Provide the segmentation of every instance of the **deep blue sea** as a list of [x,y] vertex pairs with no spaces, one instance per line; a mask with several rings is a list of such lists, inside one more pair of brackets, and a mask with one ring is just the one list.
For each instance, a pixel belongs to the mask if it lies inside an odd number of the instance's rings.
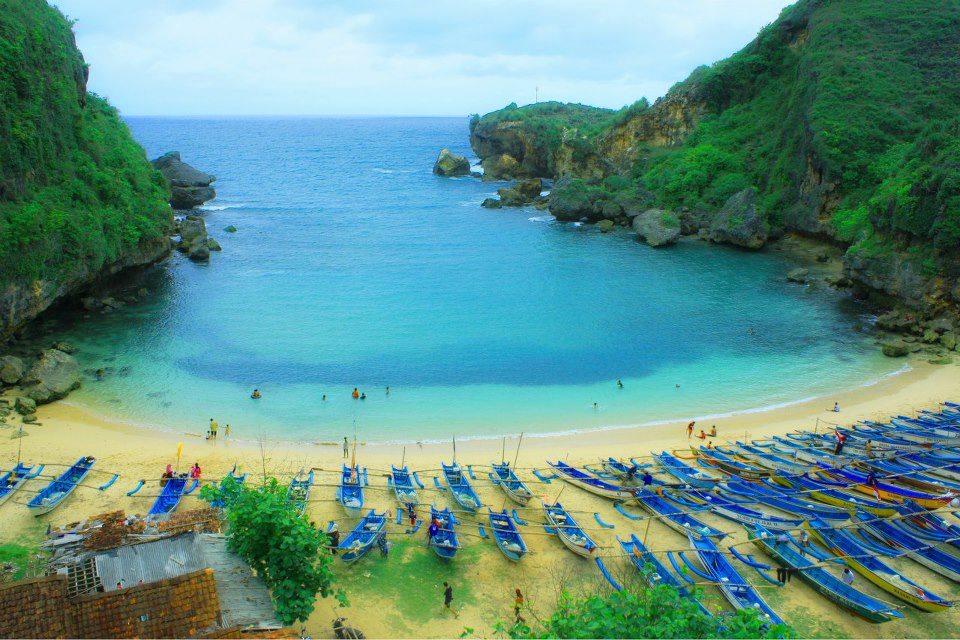
[[[592,227],[558,223],[537,209],[486,210],[478,205],[500,186],[473,178],[444,179],[430,173],[442,147],[471,156],[466,118],[330,118],[246,119],[128,118],[131,129],[151,158],[178,149],[186,161],[217,176],[218,198],[203,209],[209,231],[224,247],[206,266],[175,256],[149,276],[150,300],[63,330],[86,369],[110,368],[105,381],[88,380],[72,400],[132,421],[167,429],[202,432],[210,417],[231,425],[235,437],[334,440],[356,427],[366,441],[411,440],[573,430],[723,413],[782,403],[863,384],[890,372],[893,366],[851,329],[864,311],[839,294],[785,283],[790,266],[778,253],[749,253],[692,241],[663,251],[646,247],[625,230],[603,235]],[[350,398],[354,386],[367,394],[365,401]],[[259,402],[248,398],[255,386],[264,394]]]

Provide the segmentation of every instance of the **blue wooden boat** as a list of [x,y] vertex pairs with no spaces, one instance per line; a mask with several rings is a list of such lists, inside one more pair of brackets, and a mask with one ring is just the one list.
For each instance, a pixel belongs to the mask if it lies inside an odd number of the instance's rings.
[[803,499],[801,494],[784,487],[775,489],[765,484],[749,483],[730,481],[723,486],[723,490],[736,496],[750,498],[758,502],[775,508],[787,513],[797,514],[805,518],[818,517],[830,522],[844,522],[851,518],[851,511],[811,503]]
[[615,500],[625,500],[631,498],[634,490],[609,483],[561,461],[554,463],[547,461],[548,464],[562,480],[596,495]]
[[399,469],[391,464],[391,484],[394,489],[396,495],[399,503],[403,506],[411,505],[416,506],[420,504],[420,500],[411,474],[406,466]]
[[833,477],[840,478],[849,483],[852,490],[869,495],[876,495],[881,499],[893,502],[901,502],[905,499],[909,499],[928,509],[937,509],[947,506],[957,497],[957,493],[946,493],[934,494],[898,486],[886,481],[881,477],[876,478],[872,485],[868,484],[868,474],[857,471],[848,467],[842,468],[823,468]]
[[591,557],[598,546],[578,524],[574,518],[567,512],[561,504],[558,502],[552,505],[542,503],[546,516],[548,528],[556,532],[557,536],[564,545],[575,554],[584,557]]
[[933,571],[956,582],[960,582],[960,558],[939,549],[934,545],[917,539],[902,529],[897,527],[891,522],[876,518],[863,512],[858,512],[855,517],[860,526],[873,534],[886,543],[897,549],[901,550],[911,559]]
[[781,543],[776,541],[777,535],[759,525],[745,526],[749,537],[760,549],[783,566],[794,569],[801,579],[817,591],[833,602],[869,621],[880,623],[903,617],[901,613],[887,604],[868,595],[843,582],[801,553],[791,539],[791,543]]
[[[617,537],[618,542],[624,552],[638,571],[642,579],[650,586],[665,584],[675,588],[682,597],[692,598],[692,594],[680,580],[676,578],[633,533],[629,541],[625,541]],[[698,600],[694,599],[702,613],[713,616],[711,612]]]
[[898,511],[892,505],[876,500],[857,496],[838,490],[835,485],[831,485],[808,477],[800,476],[784,476],[779,474],[772,479],[778,484],[799,489],[805,492],[809,497],[826,504],[854,511],[858,509],[863,509],[877,516],[888,517],[895,515]]
[[460,548],[459,542],[455,527],[458,522],[452,513],[449,508],[444,508],[442,511],[431,505],[431,521],[436,520],[439,528],[438,532],[430,541],[430,546],[439,557],[445,560],[453,559]]
[[364,494],[361,474],[358,466],[349,467],[343,464],[340,483],[336,491],[336,498],[338,502],[344,509],[348,515],[358,515],[364,506]]
[[338,545],[342,560],[347,563],[352,563],[365,555],[375,543],[386,527],[386,514],[377,514],[372,508],[367,515],[362,518],[354,529]]
[[726,534],[694,518],[655,493],[644,489],[637,489],[634,496],[642,508],[652,514],[659,517],[660,521],[683,535],[691,534],[710,537],[723,538]]
[[493,472],[492,477],[494,483],[498,485],[511,500],[521,505],[526,505],[533,495],[529,488],[520,480],[510,466],[508,462],[497,463],[492,464]]
[[[782,620],[762,598],[756,588],[742,577],[739,574],[710,538],[704,536],[688,535],[688,539],[691,547],[697,554],[706,572],[707,579],[714,583],[731,605],[738,609],[755,609],[766,623],[771,625],[784,624]],[[695,568],[688,563],[689,568]]]
[[831,527],[821,520],[812,519],[804,524],[805,528],[832,553],[879,588],[924,611],[933,612],[943,611],[953,606],[950,602],[933,593],[907,578],[877,558],[875,552],[867,549],[844,530]]
[[482,506],[482,503],[469,481],[464,474],[459,464],[455,462],[450,465],[441,462],[443,474],[447,485],[457,503],[464,509],[470,512],[474,512]]
[[521,536],[513,519],[505,509],[497,514],[488,508],[491,529],[498,547],[505,557],[512,561],[517,562],[527,553],[527,547]]
[[76,488],[88,474],[96,462],[96,458],[89,456],[80,459],[73,465],[34,496],[26,506],[34,516],[39,516],[50,512],[63,504]]
[[184,473],[167,479],[155,501],[148,513],[148,517],[154,518],[171,513],[175,510],[182,498],[186,489],[188,478],[188,474]]
[[600,464],[610,473],[618,477],[621,481],[628,482],[633,482],[639,479],[638,475],[640,471],[649,467],[649,464],[642,464],[634,463],[628,464],[611,457],[609,457]]
[[[684,493],[684,498],[705,506],[719,515],[743,524],[760,525],[766,529],[781,530],[789,530],[798,528],[803,522],[799,519],[789,519],[769,514],[752,509],[725,497],[698,490],[689,490]],[[670,493],[665,490],[664,494],[670,497]]]
[[37,476],[43,468],[42,466],[34,472],[34,467],[28,466],[22,463],[18,463],[13,470],[0,475],[0,506],[9,499],[29,480]]
[[[235,466],[219,484],[222,486],[226,483],[231,483],[238,487],[244,485],[247,477],[246,473],[240,476],[235,475],[236,468]],[[226,505],[225,501],[217,499],[211,502],[210,505],[215,508],[224,508]]]
[[692,452],[704,463],[717,468],[728,475],[749,480],[758,480],[768,477],[774,472],[770,469],[739,461],[718,451],[701,446],[699,450],[691,448]]
[[685,463],[675,455],[667,452],[662,452],[653,456],[659,466],[667,473],[675,477],[683,483],[695,487],[705,489],[713,489],[720,481],[720,480]]
[[299,472],[292,480],[288,488],[286,497],[288,502],[298,515],[304,515],[309,498],[310,489],[313,484],[314,477],[314,473],[312,470],[305,476],[303,471]]

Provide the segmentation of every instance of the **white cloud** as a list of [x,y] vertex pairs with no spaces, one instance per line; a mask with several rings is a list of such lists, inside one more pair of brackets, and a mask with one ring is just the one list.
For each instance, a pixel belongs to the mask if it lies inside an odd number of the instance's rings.
[[156,0],[151,3],[122,0],[59,0],[60,9],[77,20],[78,42],[91,66],[91,88],[108,96],[126,114],[456,114],[495,109],[511,101],[532,102],[537,85],[542,98],[620,107],[644,95],[654,99],[700,64],[713,62],[739,49],[778,14],[786,0],[691,0],[667,3],[656,0],[608,0],[589,4],[578,0],[487,1],[471,3],[403,2],[396,0],[315,1],[307,0]]

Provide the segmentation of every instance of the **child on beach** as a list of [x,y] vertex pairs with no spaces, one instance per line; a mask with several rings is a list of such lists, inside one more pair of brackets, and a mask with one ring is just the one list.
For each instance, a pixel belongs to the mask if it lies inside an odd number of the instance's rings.
[[444,607],[450,611],[454,614],[455,618],[459,618],[459,615],[451,606],[453,599],[453,591],[451,586],[447,582],[443,582],[444,592]]

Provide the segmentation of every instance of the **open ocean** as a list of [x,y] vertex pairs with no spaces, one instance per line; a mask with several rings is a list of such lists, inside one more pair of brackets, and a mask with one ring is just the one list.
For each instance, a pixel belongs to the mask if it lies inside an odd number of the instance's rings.
[[[651,422],[738,411],[819,396],[831,407],[830,392],[867,383],[893,371],[896,366],[852,328],[866,312],[843,295],[822,287],[815,294],[784,279],[791,266],[776,252],[750,253],[693,241],[662,251],[640,244],[626,230],[604,235],[592,227],[557,223],[536,209],[483,210],[478,204],[501,186],[471,178],[446,179],[431,175],[432,165],[441,147],[471,156],[466,118],[127,118],[130,127],[151,158],[178,149],[186,162],[218,176],[218,198],[204,208],[208,230],[224,247],[205,265],[195,264],[178,254],[148,276],[149,300],[57,332],[76,347],[84,369],[111,368],[105,381],[89,379],[69,400],[133,422],[173,430],[202,432],[211,416],[241,439],[335,440],[357,428],[363,441],[405,441],[555,432]],[[349,397],[354,386],[367,394],[366,401]],[[264,394],[259,402],[248,398],[255,386]],[[235,235],[221,230],[235,224]]]

